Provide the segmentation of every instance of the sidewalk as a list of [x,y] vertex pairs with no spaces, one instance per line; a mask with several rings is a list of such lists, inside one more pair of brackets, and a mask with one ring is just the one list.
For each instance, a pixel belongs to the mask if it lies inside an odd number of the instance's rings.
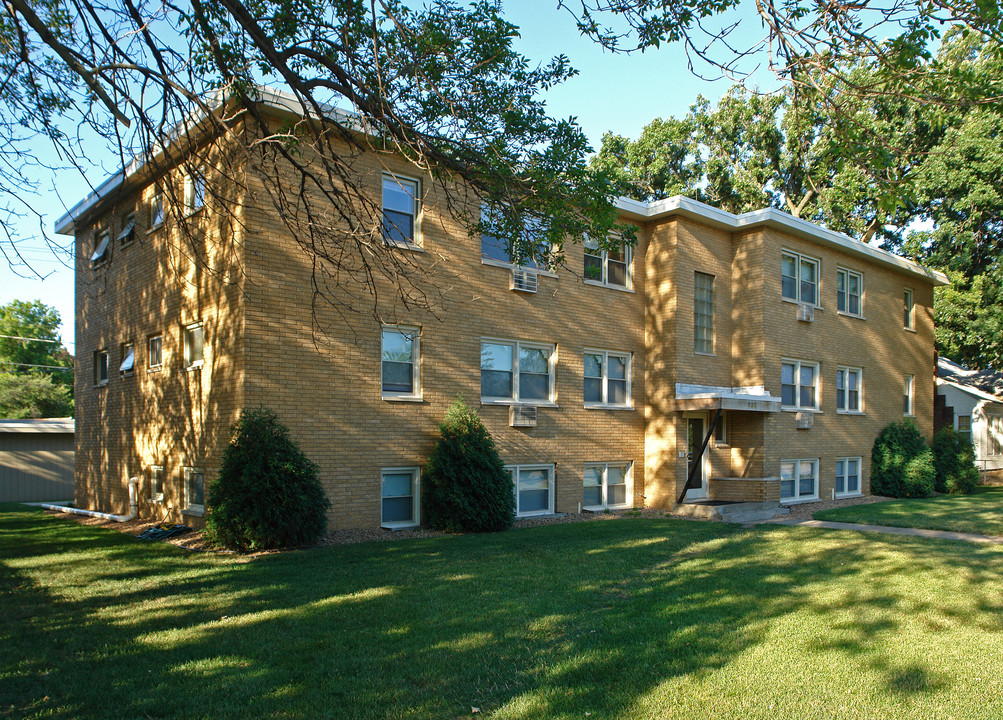
[[791,519],[774,521],[774,524],[803,527],[880,533],[981,543],[1003,545],[1003,537],[959,532],[924,529],[849,523],[828,521]]

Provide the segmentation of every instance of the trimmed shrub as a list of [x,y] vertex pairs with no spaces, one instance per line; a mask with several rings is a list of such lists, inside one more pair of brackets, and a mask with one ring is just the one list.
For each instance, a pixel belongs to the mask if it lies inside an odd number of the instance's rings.
[[511,475],[505,468],[491,436],[478,416],[460,399],[456,400],[440,426],[440,435],[429,456],[422,482],[422,498],[425,523],[434,528],[450,531],[492,532],[506,529],[513,524],[515,512],[515,500]]
[[927,446],[916,424],[910,418],[887,425],[879,434],[872,447],[871,482],[871,493],[893,497],[926,497],[933,494],[935,474],[932,453]]
[[218,478],[207,487],[207,539],[229,548],[242,551],[307,545],[317,542],[326,530],[326,511],[331,506],[318,479],[318,469],[291,439],[287,428],[279,422],[277,415],[269,409],[261,408],[252,410],[245,409],[232,429],[230,442],[225,452]]
[[970,439],[958,433],[951,426],[945,426],[935,433],[932,449],[934,456],[934,464],[936,475],[935,487],[939,493],[968,494],[974,492],[979,480],[978,471],[974,465],[974,450]]

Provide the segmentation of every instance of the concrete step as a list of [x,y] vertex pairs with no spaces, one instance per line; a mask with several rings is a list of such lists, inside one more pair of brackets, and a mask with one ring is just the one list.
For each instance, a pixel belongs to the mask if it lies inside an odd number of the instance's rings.
[[774,502],[745,502],[719,503],[703,501],[678,504],[674,510],[674,514],[702,519],[719,520],[723,522],[742,524],[747,524],[759,522],[770,519],[778,515],[788,514],[790,510]]

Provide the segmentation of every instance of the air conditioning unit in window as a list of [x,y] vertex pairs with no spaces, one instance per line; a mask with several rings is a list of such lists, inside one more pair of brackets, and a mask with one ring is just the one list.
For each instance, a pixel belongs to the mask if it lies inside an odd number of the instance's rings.
[[813,425],[814,413],[807,411],[801,411],[796,413],[795,422],[796,429],[803,430],[812,429]]
[[807,303],[800,303],[798,306],[798,315],[797,317],[798,321],[807,322],[814,322],[814,306]]
[[537,406],[514,405],[510,407],[510,427],[537,427]]
[[510,289],[517,291],[531,293],[536,293],[538,289],[538,276],[537,272],[520,268],[516,268],[512,270],[511,286]]

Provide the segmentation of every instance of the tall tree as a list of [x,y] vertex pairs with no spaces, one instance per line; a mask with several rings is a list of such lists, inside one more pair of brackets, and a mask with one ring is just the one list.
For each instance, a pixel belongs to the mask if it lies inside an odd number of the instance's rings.
[[56,385],[66,387],[72,392],[73,380],[73,359],[62,343],[59,333],[61,318],[59,313],[54,307],[44,304],[41,300],[27,301],[15,300],[0,307],[0,370],[17,375],[39,374],[49,377]]

